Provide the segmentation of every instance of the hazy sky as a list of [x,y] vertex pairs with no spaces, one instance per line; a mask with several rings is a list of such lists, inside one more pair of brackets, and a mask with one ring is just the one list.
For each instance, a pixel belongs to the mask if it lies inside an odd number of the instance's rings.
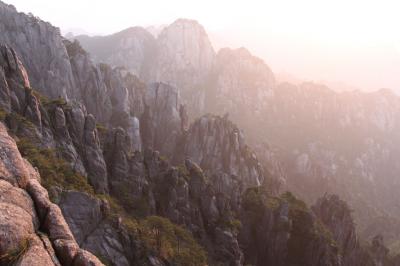
[[66,1],[56,0],[2,0],[16,6],[18,10],[32,13],[64,30],[73,29],[82,29],[90,33],[105,34],[112,33],[131,26],[140,25],[144,26],[168,24],[181,17],[195,19],[205,26],[216,48],[223,46],[239,47],[244,45],[253,53],[263,58],[275,73],[286,72],[302,79],[319,81],[342,82],[364,89],[392,88],[400,92],[400,5],[400,1],[382,0],[346,0],[325,1],[321,0],[283,0],[265,1],[204,0],[200,1],[182,0],[157,1],[153,0],[128,1],[120,0],[99,0],[95,1],[71,0]]

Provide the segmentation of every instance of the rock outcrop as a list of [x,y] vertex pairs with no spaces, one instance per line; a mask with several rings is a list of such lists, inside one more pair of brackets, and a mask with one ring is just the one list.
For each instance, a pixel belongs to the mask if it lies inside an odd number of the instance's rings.
[[164,155],[170,158],[174,156],[175,149],[183,133],[187,126],[185,107],[181,103],[180,96],[176,89],[164,83],[154,83],[149,85],[144,98],[145,108],[144,112],[141,118],[141,134],[145,148],[151,148],[159,151]]
[[223,118],[218,116],[206,115],[195,121],[190,127],[186,134],[185,150],[184,154],[202,167],[210,176],[222,174],[226,177],[221,176],[220,179],[236,179],[241,182],[245,188],[260,186],[264,180],[264,174],[261,166],[258,161],[256,156],[246,144],[244,139],[243,132],[238,129],[234,124],[225,117]]
[[382,235],[378,235],[373,238],[370,244],[361,244],[356,232],[356,230],[352,215],[348,205],[336,195],[326,195],[319,199],[312,207],[313,211],[323,224],[327,227],[336,243],[340,253],[341,259],[341,265],[357,266],[368,265],[386,265],[384,266],[399,265],[398,256],[389,255],[389,249],[385,246]]
[[243,200],[243,208],[240,216],[242,223],[243,229],[240,233],[240,242],[246,255],[246,263],[254,265],[341,265],[339,253],[335,242],[302,201],[298,200],[292,194],[287,193],[279,197],[270,197],[259,188],[247,190]]
[[77,88],[76,92],[70,97],[84,103],[89,113],[94,114],[99,121],[103,123],[107,123],[112,115],[111,101],[108,92],[106,84],[102,78],[102,74],[99,67],[94,64],[88,54],[83,50],[78,42],[70,42],[66,40],[62,40],[68,53],[69,60],[71,69],[73,73],[74,80],[75,85]]
[[79,247],[66,222],[58,206],[50,201],[47,192],[40,184],[40,177],[36,170],[25,160],[21,156],[14,140],[8,135],[6,127],[1,122],[0,127],[1,156],[0,169],[2,176],[0,182],[0,210],[2,214],[0,220],[1,235],[0,248],[0,257],[1,263],[16,263],[16,265],[61,265],[103,265],[96,257]]
[[159,34],[157,41],[158,53],[157,62],[158,67],[154,68],[150,76],[150,80],[155,81],[161,81],[174,86],[178,87],[185,102],[191,105],[193,111],[201,112],[204,111],[205,92],[201,88],[205,86],[211,74],[211,70],[215,63],[215,53],[213,48],[203,27],[196,21],[184,19],[179,19],[167,27]]
[[133,27],[108,36],[99,36],[91,37],[84,35],[80,35],[73,38],[76,39],[80,42],[84,49],[90,52],[95,61],[109,64],[113,66],[119,66],[124,67],[133,74],[141,77],[145,77],[149,75],[150,67],[156,56],[156,40],[150,33],[143,28],[139,27]]
[[261,59],[251,55],[249,51],[244,48],[235,49],[223,48],[218,52],[217,57],[215,74],[216,80],[209,93],[210,97],[206,101],[207,111],[219,114],[229,113],[231,119],[238,123],[245,124],[248,119],[255,119],[262,114],[267,104],[269,99],[273,97],[275,85],[275,77],[270,69]]
[[32,15],[28,15],[18,12],[13,6],[0,2],[0,32],[2,33],[0,37],[0,43],[9,45],[15,49],[20,56],[23,63],[27,68],[33,87],[37,89],[41,92],[54,98],[72,96],[75,91],[75,86],[74,79],[66,49],[63,44],[59,29],[52,26],[52,25],[37,18]]

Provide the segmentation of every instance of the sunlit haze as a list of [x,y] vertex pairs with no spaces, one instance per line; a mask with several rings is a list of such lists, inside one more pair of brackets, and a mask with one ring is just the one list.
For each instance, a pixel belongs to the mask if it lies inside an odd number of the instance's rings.
[[19,11],[29,12],[61,28],[64,33],[71,31],[75,33],[108,34],[119,31],[131,26],[144,26],[169,24],[178,18],[197,19],[205,28],[216,49],[226,46],[235,47],[245,46],[254,54],[264,59],[278,77],[289,75],[301,80],[323,81],[329,84],[340,84],[348,86],[368,90],[387,88],[400,91],[400,18],[399,14],[400,4],[396,1],[383,0],[379,1],[321,1],[317,0],[297,1],[213,1],[209,0],[197,1],[183,1],[177,0],[163,1],[145,0],[147,1],[100,0],[96,1],[12,0],[6,2],[16,6]]

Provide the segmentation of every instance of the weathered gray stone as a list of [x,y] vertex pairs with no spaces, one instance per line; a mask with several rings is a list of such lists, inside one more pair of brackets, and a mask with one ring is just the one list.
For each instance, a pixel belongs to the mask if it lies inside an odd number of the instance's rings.
[[[66,49],[62,42],[62,38],[59,29],[52,26],[48,23],[41,20],[33,16],[29,16],[22,13],[18,13],[14,7],[0,2],[0,30],[2,33],[0,37],[0,42],[8,45],[14,48],[21,57],[22,61],[27,68],[33,86],[42,92],[54,98],[65,97],[74,90],[74,80]],[[10,66],[15,69],[15,63]]]
[[100,148],[100,144],[96,127],[96,119],[91,115],[86,116],[84,131],[83,147],[82,147],[89,180],[96,192],[102,193],[106,193],[108,190],[107,171],[102,152]]
[[66,220],[68,224],[78,243],[82,244],[85,239],[91,234],[102,221],[105,217],[103,215],[103,211],[104,209],[100,200],[91,196],[81,192],[70,191],[66,191],[61,193],[60,200],[58,204],[59,205]]

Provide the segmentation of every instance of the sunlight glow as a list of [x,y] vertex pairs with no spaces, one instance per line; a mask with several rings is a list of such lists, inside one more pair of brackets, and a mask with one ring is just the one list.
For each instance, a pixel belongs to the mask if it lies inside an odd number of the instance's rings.
[[[21,11],[30,12],[62,28],[63,32],[71,30],[78,33],[87,32],[91,34],[110,34],[132,26],[168,25],[178,18],[189,18],[198,20],[206,29],[215,47],[231,46],[235,47],[246,46],[255,54],[263,58],[276,72],[285,71],[305,79],[342,81],[367,89],[377,89],[382,86],[400,90],[400,17],[398,13],[400,9],[400,2],[392,0],[338,0],[334,1],[318,0],[291,0],[269,1],[251,0],[245,1],[223,0],[207,0],[199,1],[177,0],[164,1],[154,0],[139,1],[115,0],[80,1],[76,0],[64,1],[42,0],[6,0],[6,2],[13,4]],[[364,73],[351,75],[356,67]]]

